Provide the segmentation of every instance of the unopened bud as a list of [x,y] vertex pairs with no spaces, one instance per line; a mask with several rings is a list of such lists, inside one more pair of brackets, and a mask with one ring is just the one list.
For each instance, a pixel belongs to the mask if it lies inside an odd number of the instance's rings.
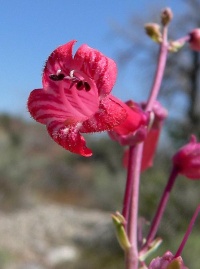
[[190,38],[189,42],[191,49],[192,49],[196,51],[200,51],[200,28],[197,28],[195,29],[189,33]]
[[148,257],[154,252],[158,249],[162,242],[162,239],[160,238],[156,238],[149,246],[148,250],[143,253],[144,252],[140,252],[139,255],[140,262],[141,261],[143,261]]
[[149,24],[145,24],[145,29],[147,34],[150,38],[156,42],[160,43],[161,41],[162,43],[162,37],[160,29],[160,25],[159,25],[155,23],[147,23]]
[[169,251],[167,251],[162,257],[158,257],[152,260],[148,268],[149,269],[188,269],[184,264],[184,263],[181,256],[174,258],[174,255]]
[[[177,258],[173,260],[172,259],[172,263],[171,261],[169,265],[168,263],[167,269],[182,269],[183,267],[181,263],[182,263],[182,258],[181,260]],[[180,256],[179,258],[181,258]]]
[[193,134],[190,139],[190,142],[178,150],[178,151],[173,157],[173,164],[179,173],[189,178],[189,179],[198,180],[200,179],[200,143],[197,143],[196,137]]
[[166,8],[162,11],[161,16],[161,22],[163,26],[164,26],[168,25],[171,21],[173,17],[173,14],[171,9],[170,8]]
[[117,238],[120,245],[124,251],[128,251],[128,250],[131,246],[131,245],[129,241],[128,237],[124,228],[125,222],[126,222],[123,216],[118,212],[115,213],[117,214],[113,214],[112,217],[113,222],[115,227]]
[[169,48],[167,49],[171,52],[177,52],[184,46],[185,42],[183,41],[178,42],[180,41],[172,41],[169,43]]

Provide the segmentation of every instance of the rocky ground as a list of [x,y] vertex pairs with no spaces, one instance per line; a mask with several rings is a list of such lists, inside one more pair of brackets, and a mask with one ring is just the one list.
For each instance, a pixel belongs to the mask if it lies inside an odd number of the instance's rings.
[[[109,256],[120,256],[120,252],[114,235],[111,218],[109,213],[88,210],[69,206],[51,205],[47,204],[42,206],[37,206],[17,211],[10,213],[0,212],[0,269],[42,269],[79,268],[81,269],[98,267],[95,263],[99,264],[103,256],[104,258],[104,268],[106,268],[106,262],[111,263]],[[93,263],[90,265],[90,256]]]

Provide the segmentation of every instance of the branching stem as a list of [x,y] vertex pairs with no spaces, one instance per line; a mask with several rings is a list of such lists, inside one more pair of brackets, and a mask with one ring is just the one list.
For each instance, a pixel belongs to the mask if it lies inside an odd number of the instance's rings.
[[[126,254],[126,269],[138,269],[138,246],[137,239],[138,217],[138,207],[140,179],[141,169],[141,165],[143,149],[143,142],[134,147],[130,145],[129,152],[129,159],[127,175],[127,181],[125,191],[123,207],[123,215],[127,223],[126,228],[131,245],[130,250]],[[161,43],[160,48],[158,60],[157,67],[151,91],[148,99],[145,111],[151,111],[155,101],[156,101],[160,88],[165,68],[168,51],[167,34],[167,27],[163,27],[163,42]]]

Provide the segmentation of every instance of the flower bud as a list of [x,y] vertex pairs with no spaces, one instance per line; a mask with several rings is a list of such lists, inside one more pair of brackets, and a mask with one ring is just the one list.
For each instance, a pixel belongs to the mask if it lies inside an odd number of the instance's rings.
[[190,139],[190,142],[181,148],[179,150],[173,157],[173,162],[174,166],[178,171],[181,174],[191,179],[200,179],[200,143],[197,143],[196,137],[193,134]]
[[171,52],[177,52],[184,46],[185,42],[186,41],[180,40],[182,41],[173,41],[169,42],[169,46],[168,50]]
[[118,241],[120,245],[124,251],[128,251],[128,250],[131,246],[130,241],[129,243],[128,237],[124,228],[125,220],[123,216],[118,212],[116,212],[116,213],[112,215],[113,224],[114,224]]
[[145,24],[145,29],[147,34],[150,38],[156,42],[160,43],[161,41],[162,43],[162,35],[160,30],[160,26],[158,24],[154,23],[147,23],[149,24]]
[[169,251],[167,251],[162,257],[158,257],[152,260],[148,268],[149,269],[188,269],[183,263],[181,256],[174,258],[174,255]]
[[163,26],[165,26],[169,24],[173,17],[173,14],[171,9],[170,8],[166,8],[162,11],[161,16],[161,22]]
[[161,244],[162,243],[162,239],[160,238],[156,238],[156,239],[152,241],[150,245],[148,246],[148,250],[144,252],[140,252],[139,255],[139,260],[142,261],[143,261],[148,257],[154,252],[156,251]]
[[190,48],[196,51],[200,51],[200,28],[197,28],[195,29],[189,33],[190,37],[189,44],[190,44]]

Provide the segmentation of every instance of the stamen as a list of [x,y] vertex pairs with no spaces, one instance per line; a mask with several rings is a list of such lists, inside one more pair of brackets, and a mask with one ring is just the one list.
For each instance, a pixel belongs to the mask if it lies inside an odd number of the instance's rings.
[[54,81],[59,81],[64,79],[65,75],[61,73],[60,73],[57,75],[53,74],[49,75],[49,78]]
[[62,70],[60,69],[58,69],[56,73],[56,75],[57,75],[61,74]]
[[74,78],[74,74],[75,70],[71,70],[70,73],[70,77],[73,78]]
[[76,85],[76,89],[80,91],[83,90],[85,90],[87,92],[91,90],[91,87],[89,83],[78,77],[74,75],[75,70],[71,70],[68,77],[63,74],[61,69],[60,69],[58,70],[57,70],[56,74],[50,74],[49,77],[51,80],[56,81],[60,81],[64,79],[71,81],[70,88],[68,89],[70,89],[75,85]]

